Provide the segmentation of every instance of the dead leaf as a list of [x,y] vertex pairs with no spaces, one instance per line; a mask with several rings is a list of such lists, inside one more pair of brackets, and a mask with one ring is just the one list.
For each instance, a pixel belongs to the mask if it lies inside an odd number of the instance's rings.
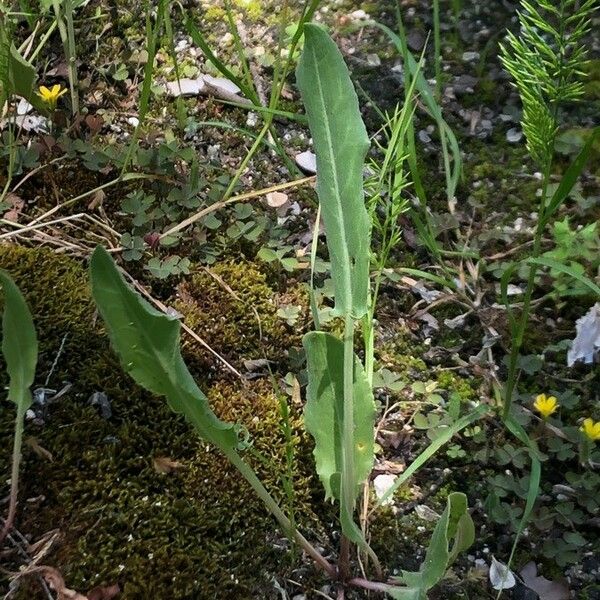
[[64,580],[61,574],[56,568],[47,566],[29,566],[18,573],[13,579],[13,581],[24,576],[33,575],[41,575],[49,586],[51,590],[55,591],[57,595],[57,600],[88,600],[87,596],[85,596],[74,590],[66,588]]
[[28,437],[24,442],[41,458],[43,458],[53,463],[53,456],[48,450],[44,448],[40,445],[38,440],[34,437]]
[[102,128],[104,124],[103,118],[99,115],[94,114],[92,115],[87,115],[84,120],[85,123],[89,129],[91,134],[94,135],[98,133]]
[[301,389],[300,384],[297,378],[294,378],[293,384],[292,395],[292,404],[298,406],[302,406]]
[[269,365],[271,361],[264,359],[249,359],[243,361],[244,366],[247,371],[252,373],[257,372],[263,372],[268,369]]
[[204,91],[205,85],[204,77],[202,76],[196,79],[184,78],[178,80],[180,81],[167,82],[165,86],[168,94],[173,97],[198,95]]
[[203,77],[206,84],[210,86],[214,90],[218,91],[222,94],[229,94],[236,95],[240,93],[240,88],[234,83],[227,78],[219,77],[214,77],[210,75],[204,75]]
[[87,600],[111,600],[117,596],[121,592],[120,588],[118,584],[115,584],[110,586],[98,586],[94,588],[87,593]]
[[520,573],[524,584],[538,594],[540,600],[569,600],[571,596],[569,588],[565,583],[557,581],[552,581],[537,575],[537,565],[532,561],[524,566]]
[[4,219],[14,222],[18,222],[20,216],[25,204],[24,200],[19,196],[13,192],[9,192],[5,197],[5,201],[11,208],[3,215]]
[[88,204],[88,210],[94,210],[101,206],[106,196],[103,190],[97,190],[91,195],[91,200]]
[[374,467],[373,471],[384,474],[398,474],[402,473],[405,469],[405,463],[401,462],[384,459],[378,462]]
[[54,68],[50,69],[47,73],[48,76],[57,77],[65,79],[68,79],[69,73],[68,65],[66,61],[62,61],[57,64]]
[[426,521],[433,522],[438,521],[441,516],[425,504],[419,504],[415,506],[415,512],[419,518]]
[[182,468],[186,465],[180,462],[167,457],[155,457],[153,460],[153,466],[156,472],[164,474],[168,474]]
[[507,566],[496,559],[493,555],[491,558],[491,564],[488,576],[493,589],[500,591],[513,588],[516,584],[515,578],[512,572]]

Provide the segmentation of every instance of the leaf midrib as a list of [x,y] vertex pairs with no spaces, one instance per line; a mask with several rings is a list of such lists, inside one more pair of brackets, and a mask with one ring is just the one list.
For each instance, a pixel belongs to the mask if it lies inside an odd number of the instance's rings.
[[[338,173],[335,160],[335,153],[333,147],[331,130],[328,119],[324,117],[323,121],[329,160],[332,167],[332,172],[336,198],[335,208],[340,226],[343,252],[346,265],[344,273],[344,286],[346,289],[346,298],[352,300],[352,285],[350,271],[351,267],[347,241],[345,223],[342,210],[340,188],[338,177]],[[327,114],[326,106],[321,79],[320,73],[317,67],[317,56],[314,48],[311,48],[311,52],[315,66],[314,72],[317,84],[318,97],[323,109],[322,111],[323,115]],[[351,301],[344,306],[348,312],[351,310]]]

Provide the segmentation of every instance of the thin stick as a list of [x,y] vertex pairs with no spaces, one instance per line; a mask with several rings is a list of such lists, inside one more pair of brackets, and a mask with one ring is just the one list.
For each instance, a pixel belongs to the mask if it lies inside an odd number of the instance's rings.
[[386,593],[391,589],[395,587],[384,583],[371,581],[361,578],[353,578],[348,581],[348,584],[355,587],[359,587],[364,589]]
[[5,239],[37,229],[72,220],[85,217],[85,213],[79,213],[77,214],[59,218],[51,221],[34,224],[23,225],[6,219],[0,219],[0,223],[17,228],[16,230],[0,234],[0,239]]
[[211,277],[228,293],[237,301],[245,307],[250,309],[253,313],[257,322],[259,334],[259,339],[261,342],[263,338],[262,327],[260,316],[256,308],[252,305],[248,305],[220,276],[212,272],[208,267],[202,267],[203,270]]
[[159,239],[166,237],[186,228],[208,214],[224,207],[232,203],[244,201],[252,199],[273,192],[300,186],[309,183],[316,181],[316,176],[311,176],[277,185],[251,192],[246,193],[217,202],[203,209],[197,213],[189,217],[161,234]]
[[[185,323],[181,322],[181,328],[212,354],[228,369],[243,381],[245,382],[245,379],[241,373],[236,369],[223,357],[213,349],[197,334],[190,328]],[[136,289],[152,303],[165,313],[168,313],[167,307],[160,301],[156,299],[136,280],[126,271],[124,269],[120,269],[123,274],[130,280]]]
[[64,160],[68,157],[62,156],[53,159],[46,163],[42,164],[28,172],[19,182],[15,184],[15,185],[11,191],[14,193],[18,189],[31,177],[43,169],[51,165]]
[[64,208],[76,203],[80,200],[89,196],[98,191],[100,191],[119,183],[139,179],[162,179],[161,177],[157,176],[138,173],[128,173],[123,176],[117,178],[86,192],[59,204],[33,220],[28,225],[32,225],[44,220]]

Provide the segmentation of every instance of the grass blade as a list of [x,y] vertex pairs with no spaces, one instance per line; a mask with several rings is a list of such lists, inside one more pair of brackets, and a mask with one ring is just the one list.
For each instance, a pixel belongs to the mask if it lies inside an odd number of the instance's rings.
[[487,405],[481,405],[474,410],[451,425],[432,442],[411,464],[396,480],[383,496],[377,500],[376,507],[384,504],[396,491],[401,485],[405,482],[420,468],[441,448],[450,441],[453,436],[463,429],[484,416],[489,409]]

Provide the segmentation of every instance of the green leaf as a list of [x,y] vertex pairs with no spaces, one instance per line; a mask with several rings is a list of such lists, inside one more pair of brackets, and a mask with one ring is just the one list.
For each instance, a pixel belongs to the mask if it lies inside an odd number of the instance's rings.
[[574,187],[588,160],[594,146],[595,141],[600,135],[600,127],[596,127],[592,132],[578,155],[570,165],[562,178],[558,187],[552,197],[544,214],[544,224],[546,224],[552,215],[560,206],[569,195]]
[[546,266],[569,275],[591,290],[594,294],[600,297],[600,287],[594,283],[591,279],[573,269],[573,268],[562,263],[545,257],[540,257],[536,258],[529,258],[526,262],[537,265]]
[[124,368],[139,385],[153,393],[167,398],[170,406],[176,413],[183,413],[199,434],[203,438],[225,451],[230,451],[238,447],[238,438],[234,425],[219,420],[210,408],[206,397],[197,386],[186,366],[180,352],[180,324],[176,319],[167,316],[153,308],[126,284],[109,254],[102,247],[97,247],[92,257],[90,268],[93,296],[106,325],[111,342]]
[[9,376],[9,387],[8,398],[16,404],[20,411],[24,413],[32,403],[32,397],[29,389],[34,380],[38,353],[38,346],[36,333],[30,311],[20,291],[10,276],[4,271],[0,269],[0,281],[4,295],[4,308],[2,322],[2,352],[4,356]]
[[[401,588],[397,590],[388,590],[388,595],[404,600],[406,598],[427,598],[426,592],[438,583],[444,576],[447,569],[461,552],[470,547],[474,541],[475,536],[473,522],[468,511],[467,498],[463,493],[453,492],[447,497],[447,505],[434,530],[426,554],[425,559],[418,572],[410,572],[404,571],[398,581],[407,584],[408,590],[414,596],[407,596],[406,591]],[[412,590],[419,591],[416,596]]]
[[[308,381],[307,398],[304,414],[304,420],[306,428],[316,441],[314,453],[317,472],[325,488],[327,498],[340,499],[340,481],[343,465],[342,449],[343,445],[343,382],[344,346],[342,341],[327,333],[321,332],[310,332],[304,336],[303,342],[307,358]],[[354,421],[355,425],[353,445],[354,449],[355,485],[358,494],[360,484],[367,479],[372,469],[374,458],[374,434],[375,408],[372,390],[368,383],[364,370],[358,358],[354,359]]]
[[13,43],[10,47],[8,58],[8,90],[2,90],[4,95],[16,94],[24,98],[39,111],[46,112],[47,108],[43,101],[34,93],[34,87],[36,76],[35,68],[26,60],[22,56]]
[[364,160],[370,143],[360,115],[358,100],[340,51],[323,28],[313,24],[307,24],[304,29],[305,41],[303,53],[297,69],[297,81],[307,113],[316,155],[317,169],[317,190],[325,226],[335,292],[335,314],[351,314],[357,319],[367,312],[369,281],[370,251],[370,220],[365,206],[363,190],[363,174]]
[[528,435],[526,430],[516,421],[513,415],[510,415],[504,422],[507,429],[528,449],[531,461],[531,466],[526,496],[526,504],[515,535],[510,555],[507,564],[507,568],[510,568],[519,541],[533,511],[540,490],[541,474],[541,467],[540,454],[536,444]]
[[426,594],[420,590],[416,588],[399,587],[395,589],[393,587],[389,587],[386,591],[387,594],[396,600],[427,600]]

